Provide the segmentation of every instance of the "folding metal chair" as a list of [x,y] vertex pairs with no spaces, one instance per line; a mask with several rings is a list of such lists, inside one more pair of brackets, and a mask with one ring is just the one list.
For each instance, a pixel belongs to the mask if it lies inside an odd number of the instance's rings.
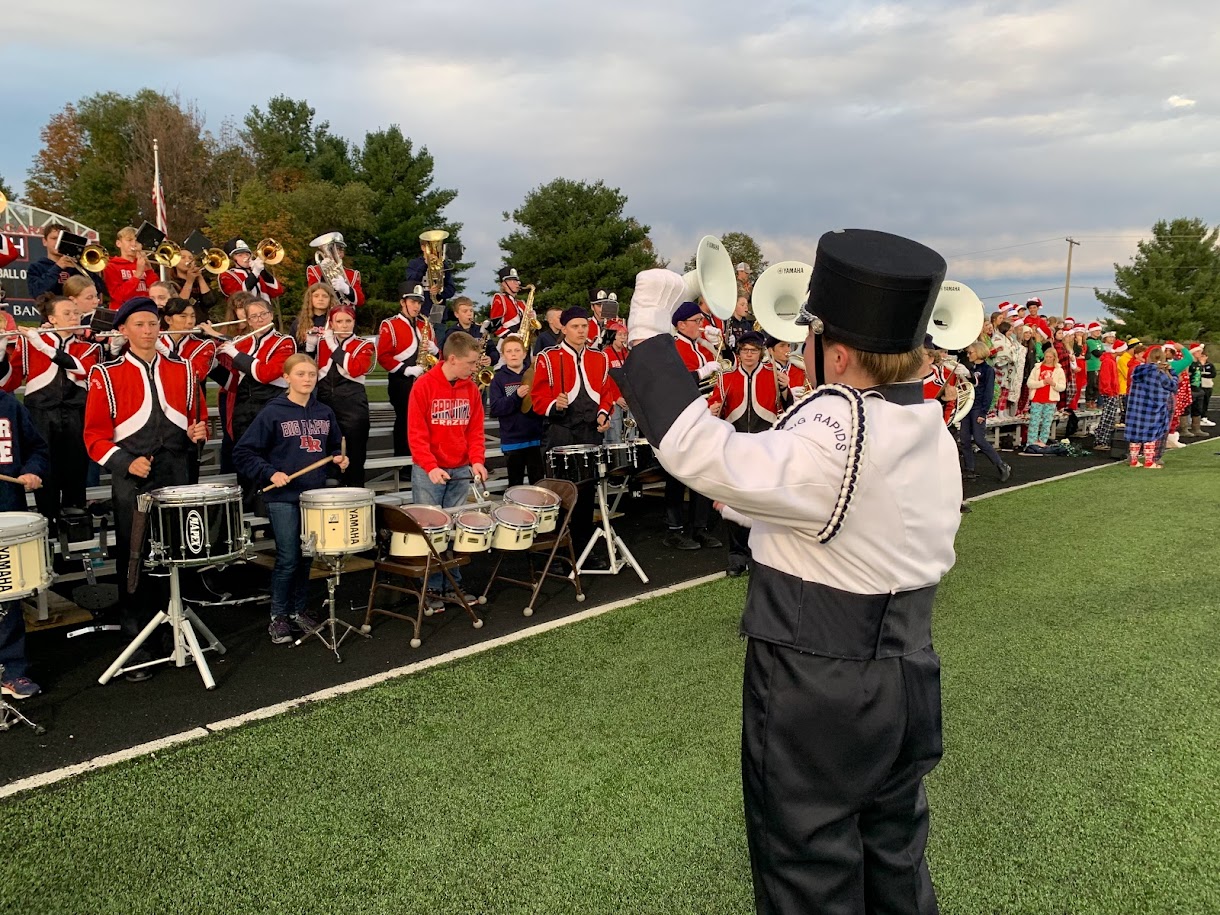
[[[412,648],[420,648],[422,620],[434,612],[426,606],[426,583],[430,574],[440,571],[445,577],[457,599],[443,598],[447,603],[454,603],[462,607],[470,616],[476,629],[483,627],[483,620],[476,615],[450,570],[469,563],[469,555],[459,554],[447,558],[439,553],[416,520],[401,506],[377,504],[376,509],[376,522],[378,533],[378,544],[368,606],[361,631],[367,633],[371,630],[371,621],[375,613],[409,621],[414,625],[414,635],[410,642]],[[417,608],[414,617],[373,606],[378,588],[417,597]],[[389,554],[394,534],[417,535],[428,545],[428,555],[421,557],[402,557]],[[419,582],[418,588],[388,583],[378,579],[385,575],[401,577]]]
[[[578,497],[577,485],[569,481],[549,478],[533,484],[552,492],[561,499],[560,522],[555,531],[535,538],[526,556],[531,578],[527,581],[499,575],[501,564],[507,555],[515,555],[518,551],[497,550],[498,556],[489,581],[478,602],[485,603],[492,586],[497,581],[516,586],[533,589],[530,600],[523,612],[523,616],[531,616],[542,585],[549,578],[571,582],[575,586],[577,602],[585,601],[569,526],[572,512]],[[572,574],[562,574],[549,571],[560,549],[566,549]],[[534,554],[546,553],[546,562],[540,571],[535,571]]]

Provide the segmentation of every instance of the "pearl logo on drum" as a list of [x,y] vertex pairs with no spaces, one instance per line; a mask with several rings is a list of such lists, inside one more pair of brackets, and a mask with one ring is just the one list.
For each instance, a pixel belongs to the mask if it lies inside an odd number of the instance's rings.
[[201,515],[197,510],[189,510],[186,516],[185,530],[187,551],[196,554],[202,552],[204,541],[204,527]]

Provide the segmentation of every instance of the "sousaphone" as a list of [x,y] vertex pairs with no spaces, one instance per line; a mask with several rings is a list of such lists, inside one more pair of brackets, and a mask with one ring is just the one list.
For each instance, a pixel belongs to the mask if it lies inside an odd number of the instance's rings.
[[696,269],[683,275],[686,301],[698,301],[699,297],[705,300],[711,313],[721,320],[732,318],[736,305],[737,293],[736,277],[731,257],[718,238],[708,235],[701,239],[696,250]]
[[796,325],[795,321],[801,307],[807,299],[812,266],[799,261],[784,261],[771,266],[761,274],[754,286],[751,301],[755,319],[764,332],[779,340],[795,344],[804,341],[807,335],[807,328]]
[[950,351],[962,350],[978,338],[984,319],[984,307],[978,296],[966,284],[953,280],[944,280],[933,308],[927,331],[938,348]]

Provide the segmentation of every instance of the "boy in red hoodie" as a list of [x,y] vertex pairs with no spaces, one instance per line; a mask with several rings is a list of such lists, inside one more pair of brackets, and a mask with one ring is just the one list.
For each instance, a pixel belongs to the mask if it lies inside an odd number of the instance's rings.
[[1119,375],[1117,357],[1127,351],[1127,344],[1120,340],[1103,349],[1100,355],[1100,367],[1097,380],[1098,398],[1101,413],[1095,433],[1095,441],[1094,450],[1106,452],[1110,450],[1113,431],[1118,418],[1121,401],[1119,394]]
[[[471,378],[480,361],[481,349],[473,337],[461,331],[451,331],[445,341],[443,352],[444,360],[422,375],[414,385],[408,405],[408,434],[412,459],[412,498],[414,503],[449,508],[465,503],[473,478],[484,482],[489,475],[485,466],[484,415],[480,391]],[[445,599],[456,600],[458,595],[448,593],[429,598],[430,609],[442,611]],[[428,576],[427,589],[436,594],[443,586],[443,575],[438,572]],[[451,569],[454,581],[460,582],[460,568]]]

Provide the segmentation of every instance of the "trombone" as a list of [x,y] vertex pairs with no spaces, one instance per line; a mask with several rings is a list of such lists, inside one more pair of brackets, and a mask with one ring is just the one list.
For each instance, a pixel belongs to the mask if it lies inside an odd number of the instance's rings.
[[255,256],[262,260],[265,266],[274,266],[282,262],[285,256],[285,251],[283,246],[273,238],[268,237],[260,241],[255,247],[254,252]]
[[109,256],[106,250],[102,245],[94,243],[86,246],[82,251],[78,260],[79,266],[88,272],[97,273],[104,271],[109,261]]

